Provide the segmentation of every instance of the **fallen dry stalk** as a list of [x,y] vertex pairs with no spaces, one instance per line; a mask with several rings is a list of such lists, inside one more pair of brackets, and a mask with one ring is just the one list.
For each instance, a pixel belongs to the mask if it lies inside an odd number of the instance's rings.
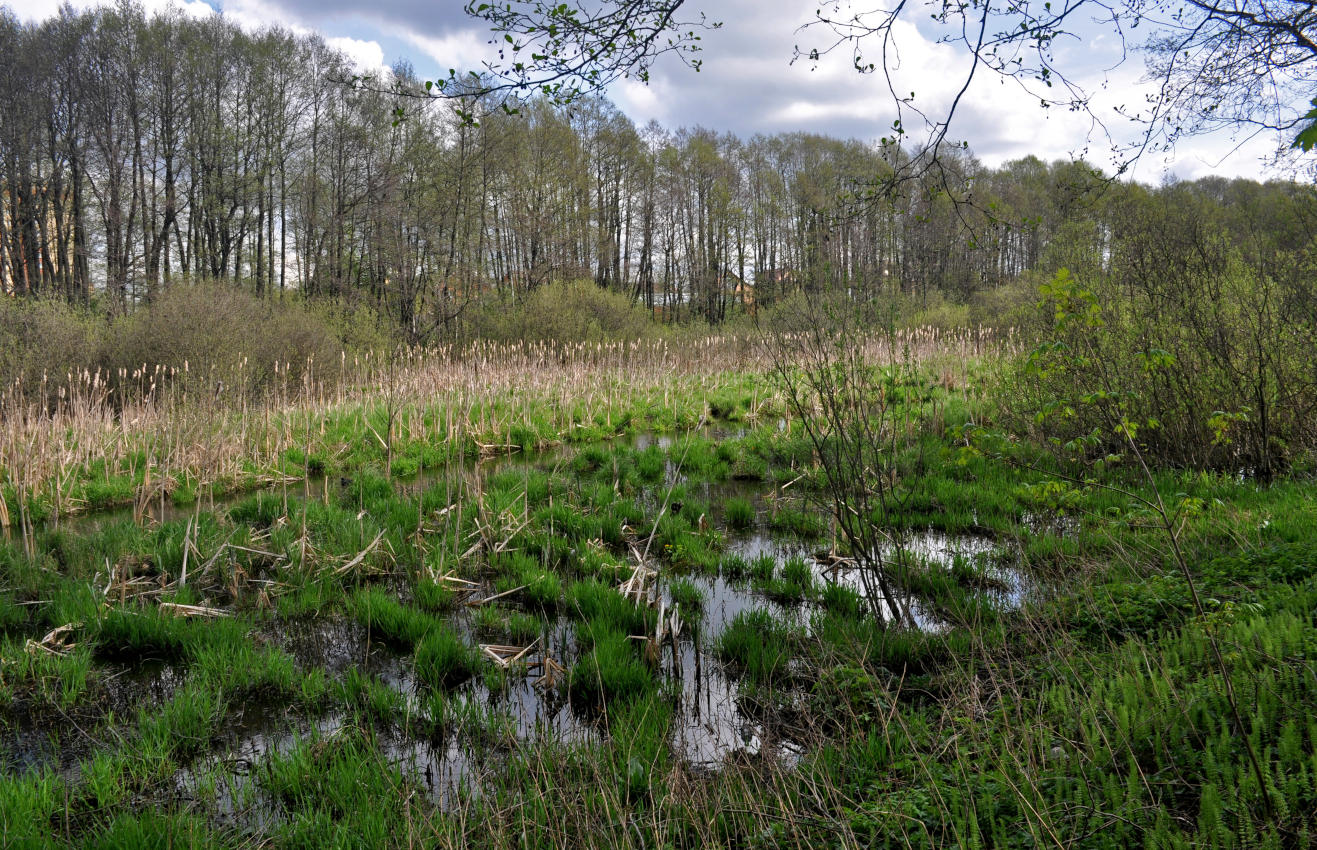
[[528,585],[522,585],[515,588],[494,595],[483,599],[471,600],[465,604],[469,607],[480,607],[498,600],[512,595],[525,589]]
[[43,653],[56,656],[66,656],[76,648],[77,644],[71,641],[72,635],[83,624],[79,623],[69,623],[51,630],[39,641],[28,639],[25,644],[25,650],[30,654],[34,655]]
[[341,575],[350,571],[364,561],[374,550],[379,544],[384,537],[385,533],[382,529],[370,544],[361,552],[352,559],[334,571],[334,575]]
[[199,617],[211,619],[232,616],[229,612],[216,608],[198,605],[190,605],[175,603],[161,602],[158,606],[161,610],[179,617]]

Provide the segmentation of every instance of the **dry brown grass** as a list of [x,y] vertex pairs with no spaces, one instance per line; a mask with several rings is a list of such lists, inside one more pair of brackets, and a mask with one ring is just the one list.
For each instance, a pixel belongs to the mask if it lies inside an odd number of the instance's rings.
[[[290,447],[334,455],[350,450],[352,440],[378,441],[382,448],[400,439],[458,446],[468,439],[490,444],[507,444],[512,428],[532,428],[542,445],[571,439],[580,428],[611,429],[634,411],[670,412],[700,409],[705,399],[767,369],[765,347],[746,337],[713,336],[677,341],[655,340],[609,343],[484,343],[359,356],[341,355],[338,364],[272,364],[275,377],[259,395],[251,391],[256,367],[245,359],[227,370],[201,370],[189,363],[109,375],[87,369],[29,387],[18,381],[0,395],[0,491],[13,523],[22,523],[36,502],[61,515],[88,508],[79,495],[90,481],[110,488],[117,477],[128,476],[137,484],[132,500],[160,497],[180,486],[220,490],[256,486],[277,478],[279,461]],[[1017,338],[987,329],[954,332],[924,328],[864,338],[866,357],[875,362],[938,361],[947,375],[962,382],[970,361],[1016,350]]]

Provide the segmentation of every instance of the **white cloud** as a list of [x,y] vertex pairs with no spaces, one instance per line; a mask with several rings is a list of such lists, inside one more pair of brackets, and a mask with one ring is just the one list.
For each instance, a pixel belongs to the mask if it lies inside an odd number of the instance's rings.
[[[58,15],[64,0],[10,0],[6,4],[20,20],[27,22],[40,22]],[[215,14],[216,8],[201,0],[141,0],[141,4],[148,15],[174,8],[191,18],[202,18]],[[79,11],[110,4],[102,0],[70,0],[70,6]]]
[[441,37],[428,36],[403,26],[388,26],[386,32],[419,50],[432,60],[445,76],[450,68],[460,73],[471,70],[480,70],[484,61],[495,55],[487,43],[488,39],[486,35],[474,29],[457,29]]
[[615,104],[636,123],[642,125],[653,119],[664,125],[670,123],[668,105],[671,95],[670,87],[664,79],[652,80],[648,85],[634,78],[629,78],[616,82],[610,94]]
[[[61,4],[60,0],[10,0],[6,4],[19,20],[26,22],[39,22],[57,15]],[[84,8],[90,4],[75,3],[74,8]]]
[[297,17],[285,11],[279,3],[262,0],[222,0],[222,7],[225,17],[247,31],[254,32],[276,25],[298,34],[307,34],[316,29]]
[[387,73],[389,69],[384,60],[384,51],[380,44],[373,40],[364,40],[347,37],[332,37],[326,39],[326,45],[341,52],[355,65],[357,71],[367,74],[376,74]]
[[203,0],[188,0],[180,3],[175,0],[143,0],[143,5],[149,15],[158,11],[164,11],[172,6],[178,9],[187,17],[199,20],[216,14],[217,9]]

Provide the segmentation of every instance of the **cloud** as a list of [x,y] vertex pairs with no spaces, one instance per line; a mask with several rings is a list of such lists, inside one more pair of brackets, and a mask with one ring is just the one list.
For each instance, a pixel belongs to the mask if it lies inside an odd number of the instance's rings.
[[362,21],[389,31],[402,29],[423,35],[442,37],[453,30],[471,26],[471,19],[464,13],[462,4],[453,2],[434,2],[430,0],[377,0],[368,4],[357,0],[279,0],[278,5],[283,14],[297,20],[325,29],[335,22],[350,21]]
[[[8,0],[5,4],[19,20],[26,22],[40,22],[58,15],[64,0]],[[171,8],[178,10],[187,17],[202,18],[215,14],[217,9],[203,0],[144,0],[140,0],[142,6],[148,15],[166,11]],[[107,4],[102,0],[69,0],[69,4],[76,11],[94,8]]]
[[387,73],[389,69],[384,60],[384,51],[380,44],[373,40],[363,40],[340,36],[326,39],[326,44],[330,47],[341,52],[348,57],[358,72],[373,74]]
[[483,62],[495,55],[487,43],[489,39],[482,33],[473,29],[454,29],[441,36],[433,36],[403,27],[389,27],[388,32],[403,42],[420,51],[434,63],[439,75],[445,76],[451,68],[459,73],[472,70],[481,70]]
[[[320,30],[315,21],[305,20],[287,10],[281,2],[262,0],[219,0],[222,4],[222,11],[226,18],[248,31],[256,31],[274,26],[279,26],[298,34],[307,34]],[[325,36],[330,34],[322,31]]]
[[148,13],[158,10],[162,11],[171,6],[177,8],[187,17],[195,19],[202,19],[216,14],[217,9],[203,0],[190,0],[180,3],[175,0],[164,0],[160,3],[155,0],[143,3]]
[[[702,72],[696,75],[676,61],[661,62],[654,68],[649,94],[632,82],[615,91],[619,105],[639,124],[653,118],[671,127],[700,125],[741,135],[801,131],[872,141],[890,134],[899,108],[882,72],[859,74],[846,44],[828,54],[826,30],[805,26],[799,9],[742,0],[723,0],[715,7],[726,26],[706,38]],[[1036,80],[1004,78],[981,66],[957,105],[947,139],[968,142],[973,153],[990,167],[1031,154],[1047,160],[1082,157],[1109,172],[1141,134],[1143,126],[1117,111],[1117,107],[1138,108],[1151,91],[1140,59],[1126,56],[1117,37],[1098,23],[1083,21],[1074,37],[1057,43],[1056,61],[1089,104],[1088,110],[1040,105],[1042,96],[1065,97],[1062,81],[1049,88]],[[939,42],[936,34],[902,21],[895,26],[890,85],[900,98],[915,93],[911,104],[935,122],[945,119],[970,70],[970,57],[965,48]],[[1218,136],[1183,141],[1171,157],[1152,156],[1134,173],[1157,182],[1168,165],[1181,177],[1213,173],[1256,177],[1260,172],[1258,157],[1274,150],[1274,141],[1252,140],[1227,158],[1232,143]],[[908,145],[923,141],[931,127],[907,108],[902,115]],[[792,58],[816,46],[823,51],[817,62]],[[882,61],[877,53],[866,51],[866,61]]]

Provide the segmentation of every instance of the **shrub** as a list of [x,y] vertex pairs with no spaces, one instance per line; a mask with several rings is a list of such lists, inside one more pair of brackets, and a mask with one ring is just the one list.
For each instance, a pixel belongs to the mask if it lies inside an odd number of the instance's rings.
[[7,388],[20,378],[29,393],[40,391],[43,374],[57,384],[63,383],[70,372],[79,372],[95,363],[100,342],[98,319],[91,312],[72,307],[61,301],[42,299],[19,299],[0,297],[0,338],[6,341],[0,348],[0,387]]
[[[1009,381],[1021,430],[1091,459],[1127,453],[1129,429],[1143,453],[1159,463],[1232,472],[1251,467],[1264,479],[1281,470],[1295,456],[1316,447],[1317,378],[1310,366],[1317,339],[1311,257],[1237,239],[1217,206],[1187,189],[1171,189],[1129,204],[1121,239],[1102,250],[1100,233],[1076,227],[1053,246],[1052,275],[1040,285],[1042,300],[1035,330],[1043,342]],[[1105,264],[1095,259],[1104,249],[1111,255]]]
[[292,368],[287,380],[295,390],[300,384],[302,372],[311,364],[316,379],[334,378],[340,363],[341,346],[328,326],[296,301],[274,302],[260,299],[229,283],[178,284],[165,290],[155,302],[124,317],[114,324],[102,354],[102,363],[114,376],[121,367],[131,373],[145,365],[148,373],[158,366],[180,372],[174,380],[195,392],[213,393],[216,381],[224,381],[226,392],[259,394],[275,383],[275,363],[286,363]]
[[591,343],[613,340],[645,338],[657,335],[658,329],[645,310],[626,295],[605,290],[588,281],[571,281],[545,284],[518,299],[490,298],[472,312],[468,328],[474,337],[502,341],[567,341]]

